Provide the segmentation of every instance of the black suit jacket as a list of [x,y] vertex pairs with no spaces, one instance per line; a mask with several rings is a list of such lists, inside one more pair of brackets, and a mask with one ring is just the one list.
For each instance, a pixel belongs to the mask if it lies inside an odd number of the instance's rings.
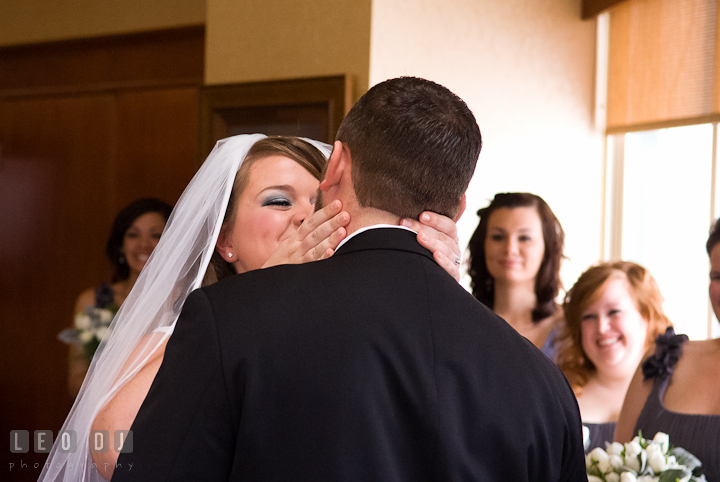
[[166,350],[164,361],[132,428],[134,451],[119,458],[113,481],[136,480],[359,481],[586,481],[580,418],[574,397],[563,375],[539,350],[457,284],[416,241],[413,232],[383,227],[362,233],[348,241],[331,259],[303,265],[288,265],[242,274],[190,294]]

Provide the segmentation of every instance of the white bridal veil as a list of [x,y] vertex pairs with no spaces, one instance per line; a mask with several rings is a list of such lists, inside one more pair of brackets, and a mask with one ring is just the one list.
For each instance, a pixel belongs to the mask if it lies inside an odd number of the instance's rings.
[[[218,142],[185,190],[174,208],[159,242],[146,264],[132,290],[118,312],[92,361],[80,391],[47,459],[39,481],[87,481],[100,482],[104,481],[92,464],[88,442],[93,421],[98,412],[147,361],[153,353],[170,335],[187,296],[200,286],[215,246],[236,174],[252,145],[266,136],[261,134],[233,136]],[[332,147],[321,142],[305,139],[316,147],[328,158]],[[66,431],[74,431],[75,447],[66,443],[74,437],[60,437]]]

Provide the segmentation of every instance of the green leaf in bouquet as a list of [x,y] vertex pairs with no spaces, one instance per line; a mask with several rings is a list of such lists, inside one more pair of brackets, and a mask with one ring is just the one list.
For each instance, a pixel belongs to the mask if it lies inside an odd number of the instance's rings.
[[677,469],[668,469],[662,472],[659,476],[659,482],[676,482],[690,475],[691,471],[682,467]]
[[647,447],[644,447],[640,454],[638,456],[640,463],[640,467],[639,474],[643,474],[647,471],[648,467],[647,465],[648,461],[648,457],[647,453],[645,449]]
[[670,455],[674,455],[678,464],[687,467],[690,471],[694,471],[697,467],[701,466],[700,460],[692,454],[686,450],[680,447],[675,447],[670,451]]

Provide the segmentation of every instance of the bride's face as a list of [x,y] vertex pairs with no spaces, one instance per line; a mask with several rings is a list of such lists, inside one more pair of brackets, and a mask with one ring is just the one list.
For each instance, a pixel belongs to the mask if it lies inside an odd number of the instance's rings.
[[237,200],[236,217],[228,235],[232,244],[235,270],[239,273],[261,268],[282,241],[296,232],[304,219],[313,213],[319,184],[318,180],[297,162],[285,156],[273,155],[256,161],[251,165],[248,182]]

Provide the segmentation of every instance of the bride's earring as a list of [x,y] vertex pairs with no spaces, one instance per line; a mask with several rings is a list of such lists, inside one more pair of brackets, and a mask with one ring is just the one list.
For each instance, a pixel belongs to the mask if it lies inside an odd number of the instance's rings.
[[233,253],[229,252],[228,253],[228,257],[231,258],[233,257]]

